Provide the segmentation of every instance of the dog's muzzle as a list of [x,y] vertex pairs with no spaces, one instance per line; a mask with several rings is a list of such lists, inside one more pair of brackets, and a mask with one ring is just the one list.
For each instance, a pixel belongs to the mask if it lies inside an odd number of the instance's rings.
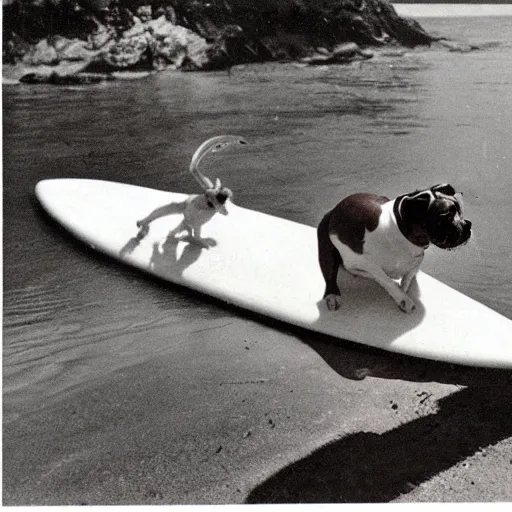
[[438,247],[444,249],[453,249],[467,243],[471,236],[471,221],[466,221],[450,228],[443,233],[437,234],[431,238],[432,243]]
[[444,218],[433,223],[428,227],[429,237],[431,242],[438,247],[444,249],[453,249],[467,243],[471,236],[471,231],[472,225],[471,221],[462,219],[455,221],[449,221]]

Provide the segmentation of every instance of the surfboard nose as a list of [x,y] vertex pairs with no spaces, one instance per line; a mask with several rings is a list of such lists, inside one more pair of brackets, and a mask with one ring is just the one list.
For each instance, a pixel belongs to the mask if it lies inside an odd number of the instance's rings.
[[56,188],[59,185],[55,182],[60,181],[53,179],[45,179],[38,182],[35,187],[35,195],[45,209],[49,202],[51,202],[53,196],[57,194]]
[[48,202],[58,198],[62,194],[66,194],[66,188],[68,188],[72,181],[68,179],[45,179],[38,182],[35,187],[35,192],[36,196],[43,204],[47,204]]
[[51,182],[52,180],[45,179],[38,182],[35,187],[35,193],[39,200],[40,196],[44,196],[46,188],[48,187],[48,182]]

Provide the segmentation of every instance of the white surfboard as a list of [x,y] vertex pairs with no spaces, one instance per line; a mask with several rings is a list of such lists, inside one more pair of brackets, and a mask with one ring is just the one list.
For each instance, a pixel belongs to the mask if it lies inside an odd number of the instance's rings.
[[217,246],[207,249],[186,241],[178,241],[167,234],[183,220],[180,214],[174,214],[154,221],[145,237],[138,240],[136,222],[157,208],[174,201],[182,201],[186,195],[118,183],[94,180],[58,179],[40,181],[36,187],[37,197],[47,212],[74,235],[92,247],[114,258],[164,279],[190,288],[254,312],[314,331],[398,353],[452,363],[481,367],[512,368],[512,321],[422,272],[410,292],[418,306],[413,314],[403,314],[385,291],[371,280],[353,277],[342,270],[339,278],[343,302],[340,310],[333,312],[327,310],[322,299],[324,284],[317,258],[316,229],[311,227],[254,211],[228,203],[228,216],[217,215],[203,227],[201,236],[216,239]]

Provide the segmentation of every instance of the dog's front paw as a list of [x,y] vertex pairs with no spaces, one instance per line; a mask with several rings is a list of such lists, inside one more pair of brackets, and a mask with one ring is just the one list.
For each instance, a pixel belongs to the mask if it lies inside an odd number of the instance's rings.
[[330,294],[325,297],[325,301],[327,306],[328,311],[334,311],[339,309],[341,305],[341,296],[333,294]]
[[416,308],[416,306],[413,300],[406,296],[405,298],[398,303],[398,305],[401,311],[408,314],[413,312]]

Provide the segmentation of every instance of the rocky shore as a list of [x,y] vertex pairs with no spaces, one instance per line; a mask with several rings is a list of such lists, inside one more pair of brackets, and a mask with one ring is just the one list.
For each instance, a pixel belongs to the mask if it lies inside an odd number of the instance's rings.
[[408,46],[429,45],[437,39],[424,31],[417,22],[399,17],[388,0],[268,0],[255,2],[248,0],[146,0],[121,1],[116,0],[12,0],[4,8],[3,39],[3,77],[27,83],[84,84],[113,79],[123,71],[137,72],[138,76],[165,69],[202,71],[228,68],[237,64],[267,61],[300,61],[308,65],[351,62],[355,59],[372,58],[371,48],[392,45]]

